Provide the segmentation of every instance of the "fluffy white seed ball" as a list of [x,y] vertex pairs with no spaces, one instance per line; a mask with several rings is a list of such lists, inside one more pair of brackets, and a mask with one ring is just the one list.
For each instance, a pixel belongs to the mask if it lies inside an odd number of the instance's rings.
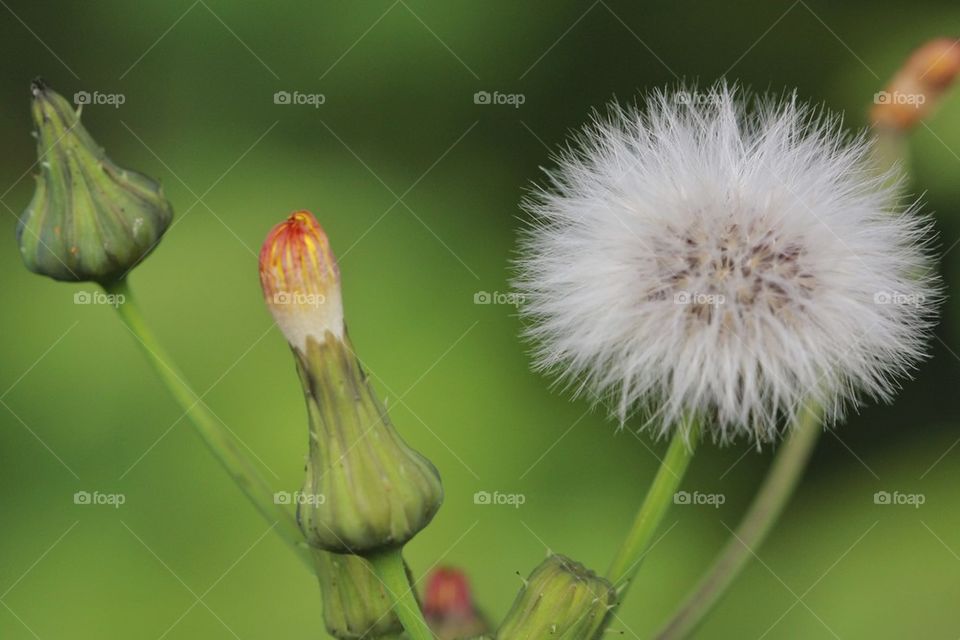
[[759,442],[774,439],[810,400],[822,406],[830,422],[865,395],[889,401],[898,381],[922,359],[937,300],[937,280],[927,251],[931,222],[898,198],[897,175],[877,173],[866,137],[846,137],[836,117],[798,104],[795,97],[754,99],[722,84],[702,93],[686,90],[653,93],[642,108],[611,107],[608,115],[598,115],[558,157],[547,182],[524,203],[534,220],[522,239],[516,284],[527,302],[523,308],[538,367],[555,372],[562,382],[613,400],[621,422],[637,409],[646,412],[660,434],[668,433],[694,413],[718,442],[745,435]]

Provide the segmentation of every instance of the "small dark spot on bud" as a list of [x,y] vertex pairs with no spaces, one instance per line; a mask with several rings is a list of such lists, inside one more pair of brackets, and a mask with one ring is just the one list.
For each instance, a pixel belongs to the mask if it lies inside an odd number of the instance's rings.
[[45,92],[48,86],[42,77],[38,76],[32,80],[30,87],[31,93],[34,98],[38,97],[40,94]]

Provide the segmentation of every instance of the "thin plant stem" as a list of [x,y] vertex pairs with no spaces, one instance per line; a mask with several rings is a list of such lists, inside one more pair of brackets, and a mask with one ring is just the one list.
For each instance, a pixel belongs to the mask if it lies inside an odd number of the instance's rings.
[[607,577],[614,586],[621,590],[621,597],[639,568],[658,528],[666,512],[673,501],[677,489],[693,455],[699,436],[699,427],[696,420],[691,420],[686,428],[677,429],[655,477],[627,535],[615,557],[607,573]]
[[803,474],[822,429],[819,410],[807,406],[799,418],[794,429],[778,453],[770,471],[745,516],[720,554],[676,612],[655,637],[659,640],[674,640],[688,637],[709,613],[763,542],[781,513]]
[[434,635],[425,621],[415,595],[414,586],[410,583],[403,558],[401,548],[397,547],[367,556],[377,575],[394,600],[393,608],[410,640],[434,640]]
[[[874,136],[871,152],[872,159],[879,174],[883,175],[899,166],[901,173],[906,173],[909,167],[908,136],[902,131],[887,127],[875,126],[873,130]],[[897,179],[897,173],[892,176],[894,183]]]
[[210,450],[263,517],[275,526],[275,530],[293,549],[301,560],[313,570],[313,560],[293,515],[289,509],[275,502],[273,490],[250,459],[242,450],[238,441],[221,423],[191,388],[146,323],[126,280],[103,286],[107,292],[116,296],[121,303],[115,306],[122,321],[134,336],[155,371],[189,418],[198,433]]

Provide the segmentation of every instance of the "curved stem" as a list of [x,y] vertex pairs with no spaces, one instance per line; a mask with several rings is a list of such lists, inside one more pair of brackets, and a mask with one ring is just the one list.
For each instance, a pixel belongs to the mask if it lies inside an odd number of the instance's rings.
[[760,490],[739,526],[711,567],[669,621],[655,636],[659,640],[685,638],[694,631],[722,596],[767,536],[794,490],[806,466],[821,431],[819,410],[807,407],[790,435],[778,453],[771,469]]
[[624,590],[637,571],[669,506],[673,503],[675,493],[693,455],[699,436],[698,424],[694,421],[690,421],[688,428],[676,430],[668,450],[628,533],[607,573],[607,577],[616,588]]
[[115,295],[120,303],[115,306],[122,321],[137,340],[148,360],[195,427],[204,442],[260,513],[267,521],[276,525],[277,532],[312,570],[313,561],[292,513],[282,505],[275,503],[273,490],[242,450],[237,440],[220,422],[187,383],[144,320],[126,280],[103,286],[107,292]]
[[376,573],[394,600],[393,608],[410,640],[434,640],[434,635],[425,621],[415,595],[414,586],[410,583],[403,558],[401,548],[393,548],[366,557],[372,564]]

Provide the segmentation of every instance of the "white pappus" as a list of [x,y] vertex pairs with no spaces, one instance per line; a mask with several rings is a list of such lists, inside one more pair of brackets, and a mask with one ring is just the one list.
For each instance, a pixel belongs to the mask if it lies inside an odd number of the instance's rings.
[[845,135],[839,117],[799,103],[795,95],[759,98],[721,83],[702,93],[683,88],[649,94],[640,108],[613,107],[594,118],[556,158],[557,166],[523,203],[533,220],[521,239],[515,285],[526,301],[522,308],[538,368],[553,372],[562,383],[612,401],[621,423],[638,410],[652,417],[647,423],[663,436],[697,414],[705,431],[720,443],[745,435],[758,443],[775,439],[810,401],[821,406],[829,424],[866,396],[889,401],[902,378],[923,358],[940,291],[930,255],[931,222],[900,196],[901,177],[895,170],[881,171],[872,160],[869,137]]

